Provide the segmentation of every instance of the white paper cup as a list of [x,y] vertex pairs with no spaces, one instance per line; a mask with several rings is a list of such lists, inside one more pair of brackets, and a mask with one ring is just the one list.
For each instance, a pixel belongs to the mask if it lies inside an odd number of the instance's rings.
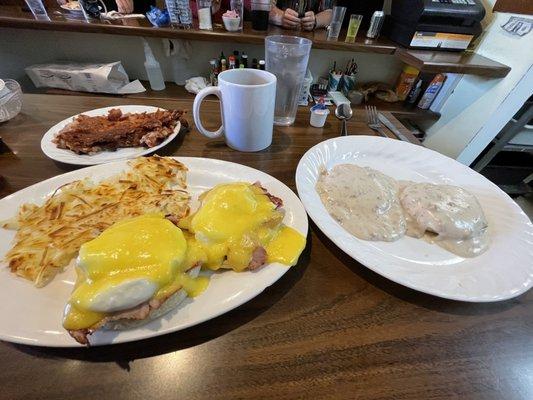
[[310,125],[314,127],[321,128],[323,127],[328,116],[330,112],[329,109],[319,109],[313,110],[311,107]]
[[241,30],[240,29],[240,17],[234,18],[233,18],[222,16],[222,19],[225,27],[227,31],[233,32]]

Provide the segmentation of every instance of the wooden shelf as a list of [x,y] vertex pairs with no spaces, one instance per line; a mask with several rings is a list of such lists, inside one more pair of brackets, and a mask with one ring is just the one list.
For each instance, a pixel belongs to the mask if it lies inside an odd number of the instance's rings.
[[441,115],[437,113],[430,110],[423,110],[417,107],[407,107],[401,102],[391,103],[372,97],[367,104],[363,104],[359,106],[356,106],[356,108],[364,108],[365,105],[371,105],[376,106],[377,109],[383,111],[387,111],[394,115],[397,118],[407,118],[413,120],[430,120],[435,121],[439,119]]
[[[342,41],[326,41],[326,33],[324,29],[313,32],[301,31],[288,31],[276,26],[270,25],[267,31],[254,31],[251,27],[251,23],[245,21],[243,32],[229,32],[220,24],[215,23],[212,31],[198,29],[196,25],[189,29],[183,29],[168,27],[162,28],[154,27],[145,19],[107,20],[92,20],[88,22],[81,18],[72,19],[61,12],[59,8],[55,9],[48,9],[49,20],[36,20],[31,13],[23,11],[21,7],[9,6],[0,6],[0,27],[60,31],[68,31],[150,37],[173,38],[202,41],[259,44],[264,44],[265,36],[280,34],[293,34],[313,40],[313,48],[360,52],[369,52],[383,54],[393,54],[397,47],[393,42],[386,38],[370,39],[363,37],[358,37],[355,43],[346,43]],[[341,32],[343,38],[346,32]]]
[[[48,8],[50,20],[36,20],[31,13],[23,11],[20,6],[0,6],[0,27],[26,29],[96,33],[150,37],[175,38],[199,41],[245,43],[263,45],[266,36],[278,34],[288,34],[301,36],[313,40],[313,49],[325,49],[350,52],[363,52],[394,55],[404,62],[426,72],[438,73],[443,72],[450,72],[479,75],[488,77],[499,78],[506,76],[511,69],[507,66],[471,52],[421,51],[404,49],[385,37],[381,37],[377,39],[368,39],[362,35],[358,36],[355,43],[346,43],[342,41],[327,41],[326,36],[326,31],[322,29],[314,32],[298,31],[288,31],[272,25],[267,31],[261,32],[252,30],[249,23],[245,22],[244,31],[237,33],[228,32],[219,24],[215,24],[213,31],[200,30],[195,27],[189,29],[165,28],[158,28],[151,26],[147,20],[132,19],[109,21],[103,21],[97,20],[88,22],[83,19],[74,19],[68,18],[57,8]],[[341,32],[340,37],[344,37],[345,33]]]
[[398,48],[395,54],[402,61],[424,72],[437,73],[447,72],[454,73],[479,75],[494,78],[501,78],[506,76],[512,68],[505,65],[469,51],[461,52],[432,51],[412,50],[402,48]]

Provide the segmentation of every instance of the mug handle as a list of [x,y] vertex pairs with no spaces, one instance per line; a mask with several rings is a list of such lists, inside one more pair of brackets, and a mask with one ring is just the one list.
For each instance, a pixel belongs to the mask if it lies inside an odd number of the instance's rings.
[[220,94],[220,88],[212,86],[214,87],[207,87],[201,90],[196,96],[194,100],[193,107],[193,116],[194,122],[198,131],[203,135],[207,137],[212,139],[221,137],[224,131],[223,129],[223,125],[215,131],[210,131],[205,129],[202,124],[200,118],[200,107],[202,102],[205,97],[212,94],[218,97],[220,101],[221,109],[221,115],[222,113],[222,100]]

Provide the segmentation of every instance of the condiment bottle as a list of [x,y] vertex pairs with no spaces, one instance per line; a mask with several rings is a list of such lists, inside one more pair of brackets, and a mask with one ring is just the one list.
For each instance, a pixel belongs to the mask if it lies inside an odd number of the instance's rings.
[[265,62],[264,60],[260,60],[259,63],[259,69],[261,70],[265,70]]
[[421,109],[429,109],[433,101],[439,92],[444,83],[446,76],[442,74],[437,74],[433,79],[426,90],[418,103],[417,107]]
[[398,79],[396,87],[396,94],[401,101],[405,100],[411,89],[416,79],[419,74],[419,70],[411,66],[405,65]]
[[197,0],[197,12],[199,24],[199,29],[204,30],[213,30],[212,24],[212,20],[211,13],[212,4],[211,0]]
[[210,82],[212,86],[216,86],[217,84],[216,79],[217,81],[217,73],[218,75],[216,59],[213,59],[211,60],[210,61],[211,70],[210,75]]
[[148,43],[144,38],[143,40],[145,59],[144,66],[148,77],[151,89],[156,91],[165,89],[165,85],[160,65],[158,61],[156,60]]
[[229,69],[235,69],[236,65],[235,58],[232,54],[232,56],[229,56]]
[[405,101],[405,105],[409,108],[414,107],[420,99],[422,95],[425,91],[433,77],[433,74],[427,73],[420,73],[416,81],[413,85]]

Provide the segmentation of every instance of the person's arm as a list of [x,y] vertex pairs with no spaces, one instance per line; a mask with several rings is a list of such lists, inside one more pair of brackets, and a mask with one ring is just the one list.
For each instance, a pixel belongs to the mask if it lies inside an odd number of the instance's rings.
[[315,15],[313,11],[309,11],[305,13],[305,15],[301,20],[302,26],[304,30],[309,30],[309,31],[320,28],[324,27],[330,24],[332,15],[332,9],[327,9]]
[[273,4],[271,8],[270,14],[269,18],[271,23],[275,25],[281,26],[288,29],[294,29],[300,26],[301,21],[298,17],[297,12],[289,8],[283,11]]

